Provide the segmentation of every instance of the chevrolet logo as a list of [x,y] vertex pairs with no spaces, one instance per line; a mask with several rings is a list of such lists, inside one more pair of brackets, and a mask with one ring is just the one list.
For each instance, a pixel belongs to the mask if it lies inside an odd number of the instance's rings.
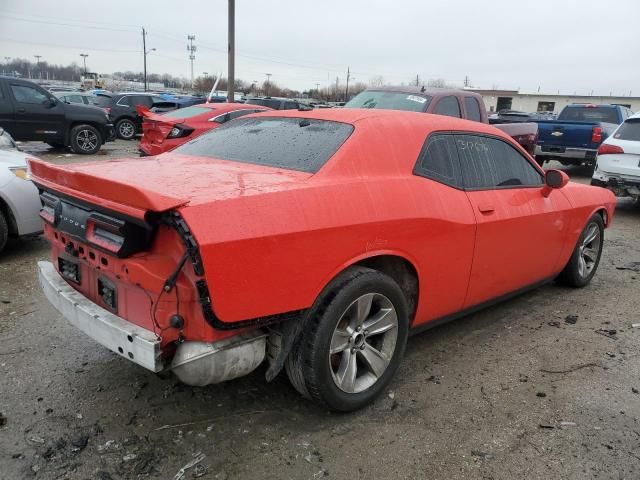
[[563,132],[559,131],[555,131],[551,133],[552,136],[559,137],[563,135]]

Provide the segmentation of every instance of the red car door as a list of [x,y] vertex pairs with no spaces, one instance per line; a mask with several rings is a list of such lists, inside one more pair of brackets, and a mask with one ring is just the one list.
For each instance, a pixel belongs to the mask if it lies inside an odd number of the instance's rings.
[[465,307],[471,307],[546,279],[556,273],[558,260],[567,235],[569,203],[561,192],[553,190],[547,198],[542,193],[544,179],[541,172],[511,144],[500,138],[481,135],[455,135],[467,195],[476,217],[477,227],[474,255]]

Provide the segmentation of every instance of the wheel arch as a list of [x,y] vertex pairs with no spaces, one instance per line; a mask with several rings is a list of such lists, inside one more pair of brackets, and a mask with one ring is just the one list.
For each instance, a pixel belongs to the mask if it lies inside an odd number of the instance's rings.
[[9,236],[17,236],[19,232],[18,229],[17,222],[15,218],[9,205],[1,195],[0,198],[0,213],[2,213],[7,223],[9,231]]

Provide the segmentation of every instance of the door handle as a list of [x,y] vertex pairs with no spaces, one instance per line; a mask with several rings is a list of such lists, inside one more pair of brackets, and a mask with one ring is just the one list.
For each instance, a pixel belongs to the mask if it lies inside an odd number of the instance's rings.
[[24,108],[19,108],[15,111],[18,113],[26,113],[26,109]]
[[493,213],[495,210],[494,206],[490,204],[479,204],[478,207],[478,209],[481,213],[486,214]]

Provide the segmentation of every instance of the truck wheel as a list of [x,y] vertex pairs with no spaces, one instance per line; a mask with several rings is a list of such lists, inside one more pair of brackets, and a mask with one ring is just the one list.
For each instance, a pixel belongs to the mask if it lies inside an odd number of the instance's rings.
[[556,281],[561,284],[577,288],[581,288],[589,284],[595,274],[598,267],[602,252],[604,239],[604,222],[600,214],[594,214],[589,220],[580,237],[572,255],[567,265],[557,278]]
[[79,125],[72,128],[70,135],[70,141],[73,152],[79,154],[94,154],[99,150],[102,144],[102,139],[100,134],[97,129],[90,125]]
[[307,327],[286,361],[286,370],[291,382],[301,394],[334,411],[353,411],[370,403],[386,388],[396,371],[404,354],[408,333],[408,318],[406,300],[402,291],[395,281],[383,273],[366,268],[359,267],[350,269],[336,279],[311,309]]
[[539,155],[534,157],[536,161],[540,167],[543,167],[545,162],[548,160],[546,157],[540,156]]
[[8,238],[9,233],[7,221],[4,216],[3,212],[0,211],[0,252],[3,252],[2,251],[6,245]]
[[130,140],[134,138],[136,132],[136,128],[134,122],[129,119],[122,119],[117,122],[116,127],[116,133],[118,137],[125,140]]

